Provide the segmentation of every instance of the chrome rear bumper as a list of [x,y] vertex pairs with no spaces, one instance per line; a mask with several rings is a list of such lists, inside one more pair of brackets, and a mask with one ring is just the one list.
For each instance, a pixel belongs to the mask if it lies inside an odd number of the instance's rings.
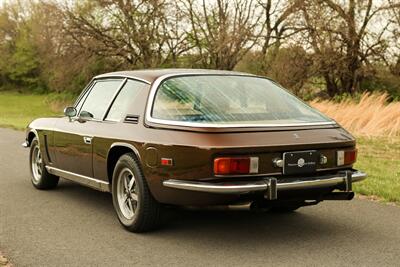
[[284,178],[278,179],[273,177],[269,177],[259,181],[214,183],[171,179],[162,182],[165,187],[201,192],[225,194],[242,194],[260,191],[264,191],[266,199],[276,199],[279,191],[320,188],[333,187],[339,188],[346,192],[352,191],[352,183],[364,180],[367,176],[367,174],[359,171],[347,171],[332,175],[328,175],[309,178]]

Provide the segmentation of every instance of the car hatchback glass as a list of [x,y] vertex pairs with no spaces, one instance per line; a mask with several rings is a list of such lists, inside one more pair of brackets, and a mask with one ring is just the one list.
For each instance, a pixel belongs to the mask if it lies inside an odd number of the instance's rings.
[[266,125],[271,124],[276,125],[318,123],[333,123],[331,120],[267,79],[258,77],[234,75],[198,75],[196,76],[188,76],[174,77],[167,79],[161,83],[155,96],[151,116],[156,119],[175,122],[196,123],[230,125],[243,124]]

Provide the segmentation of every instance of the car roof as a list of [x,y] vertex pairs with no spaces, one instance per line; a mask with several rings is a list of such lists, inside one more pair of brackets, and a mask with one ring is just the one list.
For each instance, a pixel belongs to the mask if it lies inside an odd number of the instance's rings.
[[193,75],[199,74],[229,75],[243,75],[254,76],[251,74],[241,72],[220,70],[200,69],[191,69],[178,68],[174,69],[156,69],[138,70],[124,71],[112,72],[99,75],[94,78],[120,77],[134,78],[145,81],[149,83],[153,83],[156,79],[162,76],[169,75],[176,75],[195,74]]

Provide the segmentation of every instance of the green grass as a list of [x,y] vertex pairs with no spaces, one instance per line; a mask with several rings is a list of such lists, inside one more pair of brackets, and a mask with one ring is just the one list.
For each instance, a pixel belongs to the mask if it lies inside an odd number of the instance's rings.
[[400,138],[370,138],[360,137],[357,139],[358,145],[358,160],[354,167],[368,173],[368,179],[354,185],[354,190],[358,193],[369,196],[376,196],[385,201],[400,203]]
[[[358,158],[355,168],[359,169],[368,173],[368,179],[354,185],[354,190],[360,194],[370,196],[376,196],[385,201],[400,203],[400,138],[371,138],[359,137],[357,140],[359,149]],[[60,115],[62,108],[73,101],[74,96],[62,94],[38,95],[30,95],[11,92],[0,92],[0,127],[9,127],[21,130],[25,128],[30,121],[39,117]]]
[[60,115],[62,111],[60,104],[63,98],[56,97],[53,95],[30,95],[14,92],[0,92],[0,127],[8,127],[20,130],[24,129],[28,124],[32,120],[39,117],[52,116]]

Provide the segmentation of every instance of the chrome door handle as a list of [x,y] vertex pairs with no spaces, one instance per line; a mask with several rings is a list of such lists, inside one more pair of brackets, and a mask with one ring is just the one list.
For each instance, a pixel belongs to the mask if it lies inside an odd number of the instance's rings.
[[93,137],[84,136],[83,139],[85,144],[92,144],[92,141]]

